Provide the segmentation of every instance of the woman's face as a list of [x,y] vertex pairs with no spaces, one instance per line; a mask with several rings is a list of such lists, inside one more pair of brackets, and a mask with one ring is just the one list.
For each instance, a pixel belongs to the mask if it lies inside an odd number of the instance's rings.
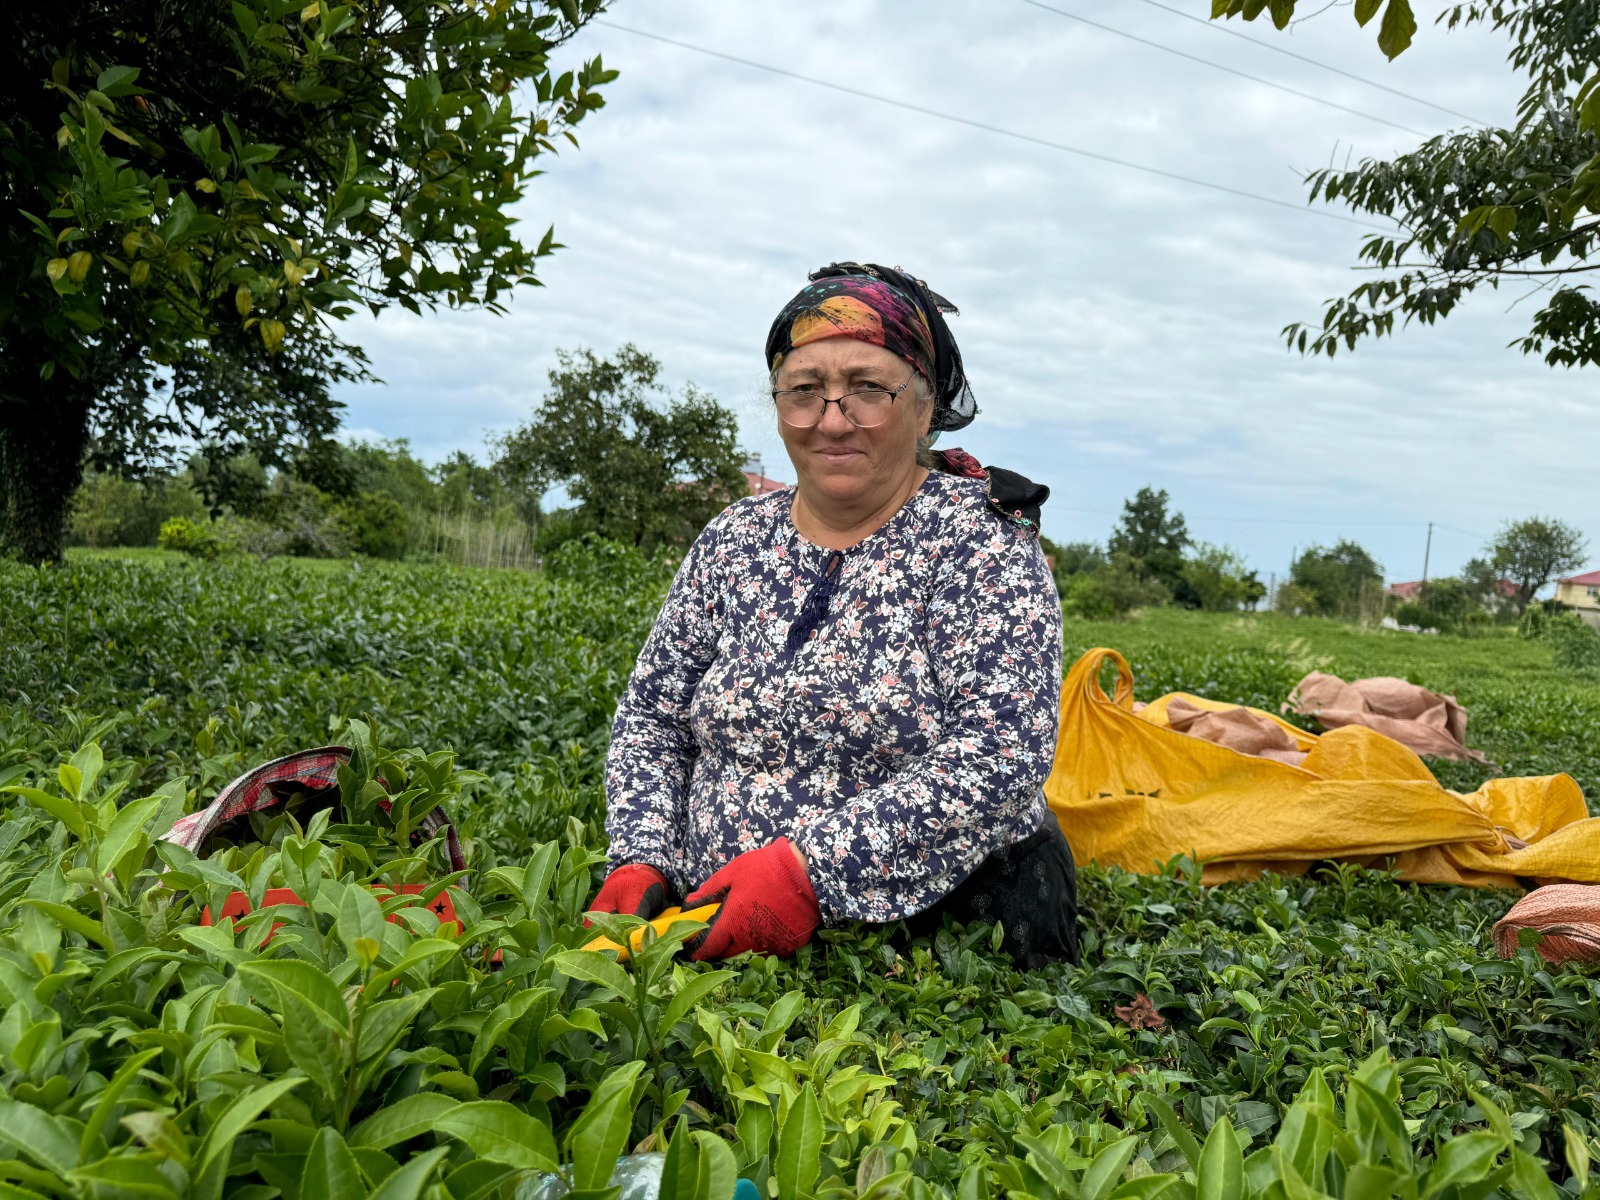
[[[803,493],[813,500],[851,507],[887,498],[904,486],[916,469],[917,440],[927,434],[933,406],[919,402],[915,382],[900,392],[883,424],[869,428],[856,427],[833,403],[826,405],[821,421],[810,429],[799,429],[778,420],[779,429]],[[835,337],[798,347],[785,356],[774,385],[777,390],[812,385],[832,399],[873,385],[893,392],[916,373],[908,362],[884,348],[851,338]]]

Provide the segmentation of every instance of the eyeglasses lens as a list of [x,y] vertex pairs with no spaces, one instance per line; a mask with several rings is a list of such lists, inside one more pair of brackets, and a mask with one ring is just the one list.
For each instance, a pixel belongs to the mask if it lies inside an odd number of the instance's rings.
[[786,424],[795,428],[811,428],[820,423],[828,403],[837,403],[847,419],[860,428],[871,428],[883,424],[887,418],[895,395],[883,388],[870,388],[849,393],[835,399],[825,397],[822,392],[804,389],[779,390],[773,394],[780,418]]

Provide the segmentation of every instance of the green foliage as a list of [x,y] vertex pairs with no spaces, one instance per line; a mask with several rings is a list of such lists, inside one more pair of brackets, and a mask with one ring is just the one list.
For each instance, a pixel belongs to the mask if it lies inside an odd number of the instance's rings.
[[1427,580],[1421,587],[1415,600],[1395,604],[1392,615],[1399,624],[1437,631],[1448,630],[1459,633],[1468,633],[1492,622],[1492,616],[1484,611],[1471,585],[1462,579],[1450,577]]
[[1507,593],[1507,583],[1487,557],[1475,557],[1463,565],[1459,578],[1468,596],[1471,611],[1483,612],[1494,624],[1511,624],[1517,620],[1518,613],[1514,603]]
[[[1366,159],[1353,169],[1325,169],[1308,176],[1311,196],[1399,224],[1398,234],[1369,236],[1357,256],[1374,277],[1328,303],[1320,324],[1294,323],[1283,329],[1290,346],[1303,352],[1335,354],[1341,344],[1351,350],[1363,338],[1390,335],[1399,323],[1435,323],[1477,289],[1536,282],[1543,295],[1526,335],[1511,344],[1556,366],[1588,365],[1600,361],[1600,303],[1583,281],[1600,226],[1600,27],[1591,0],[1468,0],[1444,8],[1437,20],[1449,28],[1484,25],[1506,34],[1512,43],[1508,61],[1529,78],[1512,128],[1470,128],[1430,139],[1414,151],[1389,161]],[[1416,25],[1408,0],[1357,0],[1354,13],[1364,24],[1382,8],[1379,45],[1391,59],[1409,46]],[[1268,6],[1263,0],[1213,0],[1213,14],[1255,16]],[[1298,0],[1271,0],[1273,20],[1282,29],[1295,11]]]
[[1393,614],[1397,623],[1404,627],[1415,627],[1437,631],[1443,627],[1442,619],[1415,601],[1409,601],[1396,606]]
[[186,554],[199,558],[214,558],[220,553],[222,546],[212,527],[212,523],[206,519],[197,520],[179,516],[166,519],[159,528],[159,544],[161,548]]
[[1382,568],[1358,543],[1341,539],[1332,549],[1314,545],[1301,552],[1292,565],[1290,581],[1310,598],[1311,606],[1307,611],[1313,614],[1349,620],[1373,620],[1382,610]]
[[1553,663],[1557,668],[1583,675],[1600,675],[1600,635],[1574,613],[1558,613],[1548,618],[1539,634],[1550,645]]
[[95,547],[130,546],[148,546],[156,544],[162,523],[170,517],[204,518],[205,510],[200,498],[185,481],[161,477],[137,481],[95,471],[87,475],[74,498],[68,536],[74,544]]
[[1316,615],[1319,611],[1316,594],[1308,587],[1290,579],[1279,585],[1273,601],[1273,608],[1277,611],[1296,616]]
[[1125,553],[1113,553],[1109,562],[1097,571],[1072,575],[1062,596],[1063,614],[1089,619],[1121,619],[1140,609],[1170,602],[1172,595],[1161,582],[1142,573],[1138,563]]
[[1124,502],[1124,510],[1108,541],[1108,551],[1113,558],[1120,554],[1126,556],[1141,578],[1158,582],[1179,600],[1188,603],[1191,597],[1183,576],[1183,556],[1192,541],[1182,514],[1170,510],[1167,491],[1144,487],[1131,499]]
[[1419,591],[1419,605],[1430,622],[1430,627],[1442,629],[1447,628],[1458,629],[1463,627],[1471,614],[1477,607],[1467,585],[1459,578],[1445,577],[1427,581]]
[[1575,570],[1584,564],[1587,547],[1581,531],[1558,519],[1534,517],[1508,523],[1489,546],[1490,562],[1494,571],[1517,587],[1514,601],[1519,611],[1525,610],[1538,591],[1564,573]]
[[378,558],[397,559],[404,556],[411,537],[411,517],[406,508],[388,492],[363,492],[340,505],[337,518],[347,537],[351,547],[359,553]]
[[[460,451],[432,469],[417,459],[404,439],[376,443],[313,441],[294,446],[283,456],[287,466],[268,468],[253,454],[224,455],[213,446],[193,456],[184,471],[176,475],[157,472],[135,481],[95,472],[85,480],[74,502],[75,538],[94,546],[155,546],[160,519],[176,514],[208,528],[215,550],[257,556],[343,557],[351,552],[384,559],[432,555],[461,565],[531,567],[534,537],[522,514],[540,520],[537,498],[509,491],[496,471]],[[207,503],[217,521],[207,524],[203,511]]]
[[[1368,26],[1381,11],[1382,15],[1377,27],[1377,41],[1380,49],[1391,61],[1409,47],[1417,28],[1410,0],[1355,0],[1354,15],[1359,25]],[[1252,21],[1265,12],[1279,30],[1286,28],[1294,17],[1299,0],[1212,0],[1212,19],[1239,16]]]
[[1109,553],[1094,543],[1073,543],[1063,546],[1041,539],[1047,555],[1051,557],[1056,586],[1067,614],[1091,619],[1120,618],[1140,608],[1173,602],[1210,611],[1235,611],[1243,604],[1254,608],[1266,591],[1238,554],[1227,547],[1192,541],[1181,513],[1170,512],[1167,492],[1144,488],[1128,501],[1108,541]]
[[1197,607],[1210,612],[1235,612],[1253,592],[1250,583],[1252,577],[1243,558],[1229,547],[1207,543],[1196,543],[1190,549],[1181,569],[1181,576]]
[[[990,928],[950,926],[919,940],[894,927],[829,929],[791,961],[751,958],[705,967],[675,956],[677,935],[651,943],[627,966],[580,948],[595,932],[622,933],[633,918],[581,919],[596,882],[600,757],[613,707],[670,573],[624,545],[570,542],[538,574],[390,564],[71,562],[43,571],[0,565],[10,603],[0,617],[0,875],[0,1183],[42,1195],[511,1196],[557,1167],[581,1195],[601,1195],[619,1151],[664,1149],[662,1200],[729,1200],[737,1177],[779,1200],[1032,1197],[1036,1200],[1280,1200],[1284,1197],[1552,1200],[1589,1196],[1597,1085],[1593,981],[1585,969],[1553,970],[1531,953],[1495,959],[1485,931],[1510,900],[1498,892],[1413,887],[1352,867],[1205,890],[1191,861],[1151,877],[1083,870],[1085,964],[1020,975],[993,951]],[[1472,740],[1514,772],[1569,766],[1589,789],[1600,786],[1600,688],[1552,668],[1544,645],[1515,638],[1421,639],[1269,614],[1226,617],[1159,609],[1132,623],[1069,625],[1068,654],[1108,641],[1130,652],[1144,700],[1171,688],[1273,708],[1306,669],[1405,674],[1461,696],[1472,712]],[[248,764],[335,738],[362,748],[342,785],[354,822],[279,816],[256,827],[260,841],[203,860],[152,844],[159,833]],[[461,934],[371,891],[368,882],[444,877],[437,847],[410,847],[403,820],[434,802],[446,803],[467,838],[473,870],[452,884]],[[200,906],[281,884],[313,900],[202,928]],[[1126,1028],[1113,1011],[1143,992],[1167,1020],[1158,1030]],[[402,801],[386,816],[375,804],[377,778]],[[1464,765],[1456,787],[1488,770]]]
[[1078,542],[1060,545],[1041,535],[1040,542],[1050,564],[1058,594],[1064,597],[1075,576],[1095,573],[1108,565],[1108,560],[1104,551],[1098,544],[1089,542]]
[[[551,387],[530,421],[501,440],[496,466],[511,487],[538,496],[559,485],[578,505],[563,533],[569,536],[590,533],[642,547],[688,544],[711,518],[748,490],[741,468],[746,456],[737,448],[737,420],[732,412],[691,386],[663,408],[651,395],[661,392],[659,361],[627,344],[610,359],[598,359],[590,350],[558,351],[559,367],[548,373]],[[553,548],[547,538],[540,549]]]
[[[510,5],[399,0],[368,7],[252,0],[229,4],[90,2],[18,8],[12,34],[18,57],[0,93],[8,165],[0,180],[0,391],[8,400],[0,428],[0,536],[30,559],[55,558],[65,512],[92,429],[204,438],[218,428],[270,448],[298,432],[327,435],[330,379],[361,373],[327,324],[360,309],[480,304],[498,310],[515,287],[534,284],[537,262],[556,248],[552,233],[523,237],[509,212],[561,140],[602,103],[598,90],[616,77],[596,58],[563,72],[552,55],[603,6],[603,0],[545,0]],[[147,402],[161,367],[173,368],[166,424],[149,420]],[[55,469],[19,472],[32,457]]]

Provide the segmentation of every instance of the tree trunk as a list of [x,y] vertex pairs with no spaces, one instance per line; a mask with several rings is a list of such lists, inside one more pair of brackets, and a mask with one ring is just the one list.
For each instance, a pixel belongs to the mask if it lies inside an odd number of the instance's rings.
[[59,372],[56,380],[35,382],[28,396],[10,395],[0,402],[0,553],[33,564],[61,561],[71,500],[82,478],[84,454],[88,442],[90,405],[84,384]]

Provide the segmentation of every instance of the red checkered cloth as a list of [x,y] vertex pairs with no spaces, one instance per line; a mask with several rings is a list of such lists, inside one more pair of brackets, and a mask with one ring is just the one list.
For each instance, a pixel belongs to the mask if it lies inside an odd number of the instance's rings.
[[[230,782],[207,808],[177,820],[164,838],[197,853],[206,840],[224,824],[253,812],[270,810],[282,804],[295,791],[318,792],[337,787],[337,768],[349,762],[352,752],[348,747],[332,746],[289,754],[256,767]],[[451,870],[465,870],[466,860],[456,832],[441,808],[436,807],[423,818],[420,829],[430,839],[444,833]]]

